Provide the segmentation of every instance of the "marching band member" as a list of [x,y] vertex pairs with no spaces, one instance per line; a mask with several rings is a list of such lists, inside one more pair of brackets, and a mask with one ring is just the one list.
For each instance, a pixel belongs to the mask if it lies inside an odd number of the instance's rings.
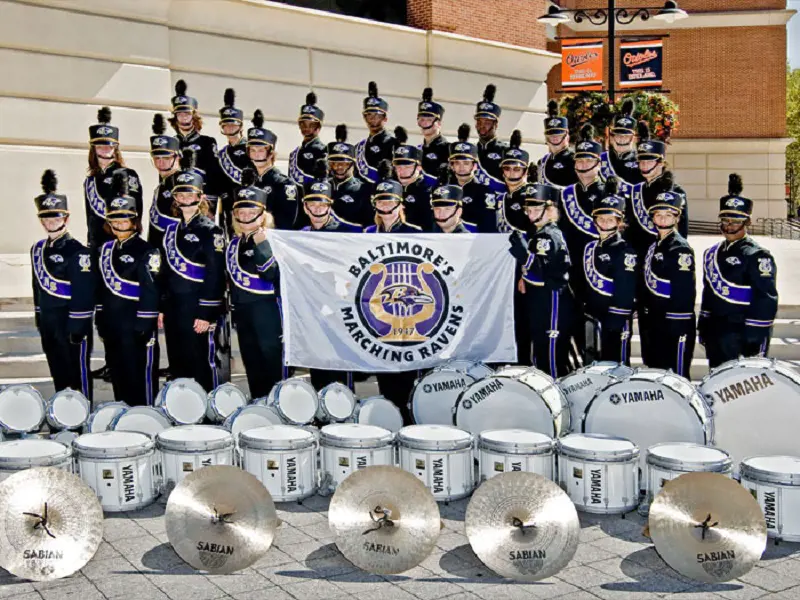
[[594,361],[611,361],[630,365],[630,343],[633,311],[637,279],[636,266],[637,255],[622,236],[619,230],[624,221],[625,209],[625,197],[617,195],[617,179],[613,178],[606,182],[604,194],[595,198],[591,214],[600,239],[590,241],[585,245],[580,262],[586,284],[585,308],[586,320],[586,336],[583,363],[588,364]]
[[408,222],[414,224],[424,231],[429,230],[432,224],[432,215],[430,201],[430,194],[436,183],[435,176],[423,172],[421,165],[422,152],[420,148],[408,143],[408,134],[404,127],[399,126],[394,129],[396,144],[392,161],[397,179],[403,186],[404,213]]
[[100,280],[97,319],[98,332],[104,341],[107,362],[110,367],[112,385],[115,399],[134,405],[152,405],[158,389],[158,367],[160,355],[157,328],[157,322],[160,297],[158,282],[161,260],[159,250],[141,237],[141,221],[136,209],[135,199],[129,195],[126,172],[119,171],[114,174],[116,197],[108,204],[106,214],[107,226],[116,239],[103,244],[100,250],[99,261]]
[[159,183],[154,191],[154,196],[149,212],[148,242],[159,250],[162,246],[164,233],[168,225],[179,222],[179,219],[172,214],[173,201],[172,197],[173,177],[180,169],[179,161],[180,151],[178,138],[164,134],[166,126],[163,116],[158,113],[154,115],[152,130],[154,135],[150,137],[150,153],[153,164],[159,174]]
[[484,183],[479,182],[476,175],[479,168],[478,147],[469,141],[470,131],[469,125],[465,123],[458,127],[458,141],[450,145],[449,166],[458,186],[463,189],[463,196],[461,208],[464,222],[467,228],[476,228],[479,233],[497,233],[497,193]]
[[538,181],[562,188],[578,182],[574,164],[574,156],[570,148],[569,124],[567,117],[558,116],[558,103],[551,99],[548,103],[548,115],[544,120],[544,128],[545,138],[549,151],[538,162]]
[[463,191],[460,186],[449,184],[443,184],[434,189],[431,196],[431,202],[434,223],[431,230],[432,233],[478,233],[477,227],[462,221],[463,201]]
[[441,134],[442,122],[445,111],[444,107],[433,99],[433,89],[428,87],[423,90],[421,101],[418,105],[417,122],[423,136],[421,164],[424,172],[436,176],[443,165],[447,165],[449,157],[450,146],[446,138]]
[[704,283],[698,329],[700,343],[705,346],[710,368],[714,368],[727,361],[743,356],[767,356],[774,321],[778,306],[778,294],[776,286],[777,267],[771,253],[746,234],[753,208],[753,201],[742,196],[743,186],[741,176],[732,173],[729,177],[728,194],[720,199],[720,230],[726,239],[705,251],[703,259]]
[[194,167],[194,151],[186,150],[181,162],[181,171],[175,176],[172,194],[179,223],[169,225],[166,230],[163,243],[164,252],[168,268],[164,268],[163,315],[160,319],[164,327],[171,375],[176,378],[183,377],[194,378],[208,393],[225,381],[224,356],[219,356],[217,347],[221,333],[217,331],[219,323],[224,317],[225,269],[224,263],[225,235],[208,215],[208,206],[203,193],[204,182],[203,173]]
[[368,96],[364,99],[362,115],[369,131],[369,136],[356,145],[356,164],[361,177],[370,183],[376,183],[379,179],[378,167],[382,160],[392,160],[395,146],[395,139],[385,129],[388,118],[388,102],[378,95],[378,86],[373,80],[368,83]]
[[634,135],[636,131],[636,122],[633,116],[634,108],[634,100],[628,99],[624,101],[620,112],[614,116],[613,124],[611,127],[610,148],[601,154],[601,176],[605,181],[612,177],[616,177],[630,184],[634,184],[640,182],[642,178],[638,168],[638,164],[634,140]]
[[212,137],[201,134],[203,122],[198,110],[198,100],[187,95],[187,83],[182,79],[175,82],[175,96],[171,97],[172,117],[169,122],[176,132],[180,143],[181,152],[191,148],[196,154],[197,168],[202,170],[207,189],[206,202],[212,219],[216,218],[219,195],[225,191],[227,177],[221,173],[216,140]]
[[92,396],[92,384],[89,362],[92,346],[92,317],[94,313],[94,275],[90,250],[71,236],[67,229],[69,219],[68,198],[57,193],[57,180],[54,171],[46,170],[41,181],[43,193],[35,199],[38,217],[47,236],[33,245],[31,251],[33,294],[35,320],[56,392],[68,388],[81,391],[91,402]]
[[477,103],[474,116],[476,130],[479,137],[477,146],[480,168],[479,179],[496,191],[502,191],[502,179],[501,162],[508,147],[509,146],[496,138],[502,108],[494,102],[497,87],[493,84],[488,84],[484,91],[482,100]]
[[322,143],[318,137],[324,120],[324,112],[317,105],[317,95],[313,92],[309,92],[306,96],[306,103],[301,106],[298,124],[303,140],[300,146],[291,151],[289,161],[289,175],[296,184],[303,185],[314,181],[313,172],[317,160],[325,159],[327,151],[326,145]]
[[367,227],[374,217],[370,199],[373,185],[355,175],[355,148],[347,142],[347,128],[345,124],[338,124],[335,130],[336,141],[328,144],[327,149],[327,157],[331,178],[333,204],[332,209],[339,219],[346,223],[357,225],[362,228]]
[[667,191],[659,195],[649,210],[649,216],[658,231],[658,240],[651,245],[646,254],[643,266],[644,288],[639,308],[644,314],[644,328],[640,317],[640,333],[646,328],[646,335],[641,335],[642,355],[646,366],[670,370],[689,379],[695,341],[695,266],[694,251],[677,229],[685,199],[676,191]]
[[246,141],[243,134],[243,123],[244,115],[243,111],[235,106],[235,89],[227,88],[224,93],[224,105],[219,111],[219,124],[221,132],[227,139],[228,143],[218,151],[217,156],[220,169],[224,175],[222,189],[220,193],[222,225],[229,237],[233,234],[232,207],[236,192],[241,185],[242,170],[249,166],[250,162],[247,154]]
[[528,184],[516,191],[514,201],[522,203],[531,226],[526,236],[515,230],[510,236],[511,246],[510,251],[522,268],[522,279],[519,284],[520,292],[524,295],[531,338],[533,342],[533,362],[536,367],[556,378],[566,375],[571,369],[569,357],[575,314],[574,300],[568,285],[570,266],[570,260],[564,237],[557,226],[558,214],[559,189],[545,184]]
[[232,205],[235,235],[227,246],[225,263],[231,283],[232,312],[251,397],[260,398],[267,396],[272,388],[285,374],[282,362],[282,322],[278,295],[279,271],[267,237],[267,229],[274,227],[273,218],[267,210],[267,194],[260,188],[254,185],[256,173],[250,168],[245,168],[242,174],[242,186]]
[[529,153],[520,147],[522,142],[522,136],[520,130],[514,130],[511,136],[509,145],[500,164],[506,188],[499,198],[497,215],[500,231],[505,232],[516,230],[524,232],[531,226],[523,204],[515,201],[515,193],[527,184],[529,172]]
[[298,216],[298,196],[300,189],[291,179],[274,166],[276,154],[277,135],[263,126],[263,112],[257,108],[252,119],[252,126],[247,133],[247,148],[248,156],[255,168],[257,175],[255,185],[265,191],[267,195],[267,209],[273,217],[276,228],[284,230],[293,229]]

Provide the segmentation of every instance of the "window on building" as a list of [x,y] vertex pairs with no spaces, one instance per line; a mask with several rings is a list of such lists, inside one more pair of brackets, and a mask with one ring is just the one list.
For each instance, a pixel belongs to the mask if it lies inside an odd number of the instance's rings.
[[406,0],[276,0],[286,4],[307,8],[332,12],[345,15],[359,17],[387,23],[406,25]]

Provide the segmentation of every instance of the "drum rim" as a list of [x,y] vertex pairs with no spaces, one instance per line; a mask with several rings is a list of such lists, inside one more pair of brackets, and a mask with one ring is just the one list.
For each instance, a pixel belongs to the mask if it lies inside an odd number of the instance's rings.
[[417,409],[418,402],[416,402],[417,396],[416,392],[419,385],[428,375],[435,372],[450,371],[471,379],[473,380],[468,383],[466,387],[459,391],[449,413],[454,426],[455,417],[454,413],[458,399],[462,391],[483,378],[477,378],[467,373],[451,369],[447,369],[440,367],[436,367],[415,381],[415,384],[411,392],[408,405],[415,423],[420,424],[421,418],[418,416]]
[[506,431],[513,431],[518,429],[496,429],[486,430],[477,435],[477,441],[478,449],[504,454],[523,455],[552,455],[555,449],[556,444],[556,440],[538,432],[530,430],[521,430],[542,435],[549,439],[545,441],[535,442],[511,442],[499,440],[491,440],[484,437],[485,434]]
[[[223,382],[207,394],[206,403],[207,409],[205,415],[219,423],[223,422],[237,409],[249,405],[249,400],[248,395],[235,384],[232,382]],[[227,415],[220,413],[216,405],[213,401],[215,397],[215,393],[221,388],[231,386],[241,393],[245,403],[239,407]]]
[[[133,409],[142,408],[153,409],[144,414],[149,414],[154,411],[159,413],[166,421],[165,429],[171,428],[174,424],[167,414],[165,412],[162,407],[150,406],[138,406],[134,405],[129,407],[118,413],[110,423],[108,431],[116,431],[116,427],[123,416]],[[135,433],[142,433],[140,432],[132,432]],[[127,431],[126,429],[121,431]],[[148,433],[143,435],[149,435]]]
[[46,409],[46,420],[50,426],[63,430],[75,430],[83,427],[87,421],[91,413],[91,405],[87,398],[80,392],[74,390],[70,390],[77,394],[79,401],[84,407],[86,415],[80,424],[68,426],[58,421],[54,412],[55,406],[55,399],[66,390],[60,390],[54,394],[47,402]]
[[[646,452],[646,464],[653,467],[665,469],[678,472],[731,472],[733,461],[729,453],[719,448],[712,446],[698,444],[691,442],[665,442],[651,445]],[[724,458],[710,462],[704,462],[680,459],[658,455],[652,453],[653,449],[665,446],[675,446],[708,448],[724,454]]]
[[[383,434],[379,437],[367,438],[346,437],[330,433],[325,431],[328,426],[323,427],[320,431],[320,445],[324,447],[355,449],[362,449],[379,448],[393,446],[396,440],[396,433],[380,426],[360,423],[354,423],[354,425],[373,427],[384,430],[387,434]],[[334,424],[339,426],[348,424]]]
[[[307,425],[314,421],[320,404],[318,394],[315,388],[305,378],[293,377],[281,381],[275,384],[274,389],[275,393],[269,406],[273,407],[276,411],[281,419],[286,423],[296,425]],[[305,386],[309,387],[317,401],[317,407],[311,416],[307,421],[301,422],[295,420],[288,417],[280,406],[279,397],[280,391],[286,383],[291,381],[297,383],[301,383]]]
[[[205,428],[212,428],[226,433],[227,437],[210,440],[171,440],[162,437],[162,434],[179,428],[177,427],[167,429],[156,434],[155,440],[157,449],[162,450],[167,450],[174,453],[196,454],[197,453],[209,452],[226,449],[232,447],[234,443],[233,437],[229,431],[223,427],[216,425],[201,425]],[[185,425],[184,427],[192,427],[192,425]]]
[[[396,439],[398,446],[414,450],[438,450],[455,451],[474,447],[475,436],[471,433],[454,426],[447,425],[423,424],[417,424],[405,427],[397,432]],[[407,429],[410,427],[420,427],[424,428],[431,427],[448,429],[457,431],[466,435],[466,439],[446,440],[426,439],[411,437]]]
[[[318,401],[318,411],[322,413],[323,418],[336,423],[341,423],[346,421],[352,417],[358,404],[358,400],[354,392],[346,385],[338,381],[334,381],[326,385],[317,393]],[[334,386],[345,389],[349,392],[352,399],[352,408],[350,414],[346,417],[340,417],[332,415],[329,411],[324,400],[328,390]]]
[[612,450],[601,453],[594,450],[578,448],[572,448],[568,446],[564,446],[564,440],[568,440],[569,435],[556,441],[556,445],[559,456],[564,456],[568,458],[585,459],[590,459],[596,462],[619,463],[637,460],[640,454],[640,450],[634,442],[620,436],[616,436],[601,434],[594,434],[580,433],[575,435],[588,436],[593,438],[606,439],[610,439],[630,442],[634,447],[626,450]]
[[[239,415],[247,409],[251,407],[260,407],[269,410],[281,419],[282,419],[281,415],[274,407],[261,404],[247,404],[247,405],[240,407],[225,419],[222,426],[227,430],[232,432],[232,428]],[[271,426],[276,423],[270,423]],[[233,436],[237,439],[238,439],[238,436]]]
[[754,455],[743,459],[740,463],[739,470],[740,479],[746,479],[754,483],[773,484],[795,487],[800,486],[800,474],[796,474],[780,473],[772,471],[768,471],[746,464],[747,461],[757,458],[772,458],[779,457],[798,458],[790,455]]
[[382,395],[376,395],[360,400],[352,416],[356,424],[379,427],[388,430],[388,428],[370,423],[363,423],[359,421],[363,407],[381,401],[387,404],[396,411],[396,415],[400,417],[401,429],[403,426],[403,418],[400,409],[391,401]]
[[[60,453],[46,456],[28,457],[17,457],[0,456],[0,471],[23,470],[30,468],[55,466],[65,462],[72,462],[73,452],[72,447],[53,440],[48,439],[43,441],[50,441],[61,446]],[[25,440],[9,440],[4,443],[20,441]]]
[[9,433],[27,433],[35,431],[41,428],[45,420],[47,411],[46,402],[37,388],[29,384],[10,384],[5,386],[0,387],[0,393],[10,388],[19,387],[23,387],[34,391],[39,400],[39,403],[41,407],[41,417],[36,425],[28,429],[20,429],[10,426],[0,420],[0,430]]
[[[131,407],[125,401],[108,401],[97,406],[90,414],[84,426],[84,433],[102,433],[90,431],[96,416],[100,410],[107,406],[115,406],[120,408],[120,412],[121,412]],[[108,424],[108,428],[111,427],[112,418]],[[105,431],[109,431],[111,429],[106,429]]]
[[[74,454],[77,459],[84,458],[92,458],[109,459],[141,457],[154,454],[155,450],[155,440],[147,434],[129,431],[122,431],[118,433],[138,434],[144,437],[141,443],[135,446],[102,448],[94,448],[80,445],[80,437],[73,441]],[[111,432],[100,432],[93,434],[83,434],[86,435],[96,435],[104,433],[116,433],[116,430]]]
[[[199,424],[206,416],[209,404],[208,399],[208,394],[196,380],[189,378],[179,378],[165,383],[155,400],[153,407],[161,410],[170,422],[177,425],[186,425]],[[168,389],[177,383],[182,382],[187,380],[193,382],[198,385],[203,392],[201,396],[204,406],[201,415],[195,421],[187,422],[179,420],[170,410],[166,402],[166,398]]]
[[[287,425],[272,425],[263,427],[294,427],[303,432],[308,434],[308,437],[291,439],[272,440],[268,439],[251,437],[247,435],[250,430],[240,432],[238,436],[239,447],[243,449],[266,450],[274,450],[278,451],[291,450],[300,450],[310,448],[316,445],[316,438],[313,432],[299,426]],[[262,429],[260,427],[254,429]]]

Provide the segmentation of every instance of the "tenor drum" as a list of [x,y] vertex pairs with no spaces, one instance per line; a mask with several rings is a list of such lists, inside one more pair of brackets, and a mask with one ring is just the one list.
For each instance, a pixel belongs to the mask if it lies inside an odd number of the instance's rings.
[[165,384],[158,393],[154,405],[163,410],[165,415],[176,425],[199,424],[205,416],[208,409],[208,402],[207,395],[203,387],[193,379],[187,378],[178,378]]
[[0,442],[0,482],[19,471],[37,467],[53,467],[72,472],[72,448],[56,441],[37,439],[21,439],[10,441]]
[[403,417],[398,407],[392,402],[381,396],[374,396],[361,400],[355,412],[355,420],[358,424],[375,426],[383,428],[395,433],[399,431],[403,426]]
[[395,433],[377,426],[354,423],[328,424],[320,430],[320,436],[322,473],[320,487],[322,492],[333,493],[338,485],[352,472],[374,465],[395,465],[394,446]]
[[109,431],[105,432],[84,434],[74,441],[73,448],[77,458],[77,468],[82,480],[94,490],[104,510],[110,512],[135,510],[151,504],[156,498],[160,483],[158,475],[158,466],[155,454],[155,442],[146,434],[128,431]]
[[470,376],[474,380],[482,379],[495,373],[495,371],[484,363],[460,359],[450,359],[437,367],[437,369],[446,370],[452,370],[460,372]]
[[[661,443],[687,442],[703,445],[711,444],[715,436],[712,415],[702,396],[687,379],[666,371],[655,369],[638,369],[628,378],[622,381],[614,381],[598,393],[587,406],[582,419],[582,432],[587,433],[597,433],[617,436],[630,440],[639,448],[648,448]],[[643,472],[646,468],[645,456],[640,456],[640,465]]]
[[124,402],[107,402],[100,405],[92,412],[83,428],[84,433],[97,433],[110,430],[112,423],[117,416],[131,407]]
[[626,365],[614,362],[595,362],[559,379],[558,384],[565,396],[570,408],[572,429],[580,429],[581,421],[587,405],[598,392],[612,382],[623,380],[633,374],[634,370]]
[[480,473],[481,482],[489,479],[501,473],[515,471],[535,473],[552,480],[554,479],[554,443],[553,439],[542,433],[519,429],[486,430],[480,434],[478,438]]
[[225,420],[224,427],[230,431],[236,444],[238,445],[240,433],[253,429],[282,423],[281,417],[274,408],[261,405],[248,405],[238,409]]
[[224,383],[208,394],[206,416],[208,420],[218,423],[222,423],[234,412],[238,409],[248,404],[248,399],[246,394],[233,383]]
[[639,475],[638,464],[639,450],[634,443],[624,438],[598,434],[571,434],[557,441],[559,483],[571,498],[577,509],[584,512],[602,514],[620,514],[628,512],[636,508],[639,498]]
[[145,434],[154,437],[160,432],[173,427],[172,423],[162,409],[149,406],[133,406],[117,414],[111,422],[110,429],[114,431],[125,431]]
[[62,431],[55,433],[50,436],[52,440],[71,447],[73,441],[81,434],[75,431],[67,430],[62,430]]
[[793,455],[798,453],[797,426],[800,421],[800,377],[790,364],[772,359],[755,357],[730,361],[716,368],[701,381],[699,389],[710,406],[714,416],[715,444],[729,452],[733,460],[734,472],[746,457],[770,455]]
[[61,430],[73,430],[81,428],[86,422],[90,413],[90,404],[87,398],[81,393],[68,388],[55,393],[47,403],[47,408],[46,419],[50,428]]
[[234,465],[234,442],[231,433],[222,427],[206,425],[186,425],[171,428],[159,433],[156,438],[156,448],[160,451],[161,457],[164,493],[168,495],[187,475],[203,467],[215,465]]
[[0,388],[0,428],[6,433],[23,433],[35,431],[40,429],[45,419],[46,411],[45,402],[40,394],[34,387],[27,384],[14,384]]
[[741,483],[756,499],[761,507],[765,517],[768,536],[780,540],[792,542],[800,542],[800,457],[792,456],[757,456],[744,459],[739,468]]
[[270,406],[276,410],[284,423],[295,425],[305,425],[312,422],[319,408],[319,401],[317,393],[308,378],[294,377],[277,383],[274,390],[274,398]]
[[465,497],[471,494],[475,486],[473,454],[473,436],[469,433],[452,426],[442,425],[412,425],[402,428],[397,435],[400,467],[413,474],[425,484],[437,501],[447,502]]
[[324,387],[319,393],[319,406],[315,417],[320,421],[326,423],[345,422],[351,419],[355,411],[357,401],[355,396],[351,389],[345,385],[339,382],[333,382]]
[[467,387],[476,381],[474,377],[465,372],[449,368],[440,367],[429,372],[416,381],[412,393],[410,406],[415,424],[446,425],[453,425],[453,412],[460,393]]
[[242,468],[252,474],[261,481],[270,493],[275,501],[282,502],[301,500],[316,493],[318,482],[317,455],[317,442],[313,433],[300,427],[287,425],[274,425],[250,430],[241,434],[239,442],[242,455]]

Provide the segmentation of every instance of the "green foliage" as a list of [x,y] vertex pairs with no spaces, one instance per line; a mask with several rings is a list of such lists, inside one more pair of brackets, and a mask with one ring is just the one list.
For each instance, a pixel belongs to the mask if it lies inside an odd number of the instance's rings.
[[623,102],[627,99],[633,99],[635,108],[634,115],[637,120],[643,120],[647,122],[651,133],[655,138],[667,142],[679,126],[679,106],[667,96],[663,94],[643,91],[637,91],[617,99],[615,110],[620,112]]
[[791,185],[790,194],[793,207],[800,204],[800,69],[791,70],[787,63],[787,122],[787,136],[793,140],[786,148],[786,162],[787,182]]

